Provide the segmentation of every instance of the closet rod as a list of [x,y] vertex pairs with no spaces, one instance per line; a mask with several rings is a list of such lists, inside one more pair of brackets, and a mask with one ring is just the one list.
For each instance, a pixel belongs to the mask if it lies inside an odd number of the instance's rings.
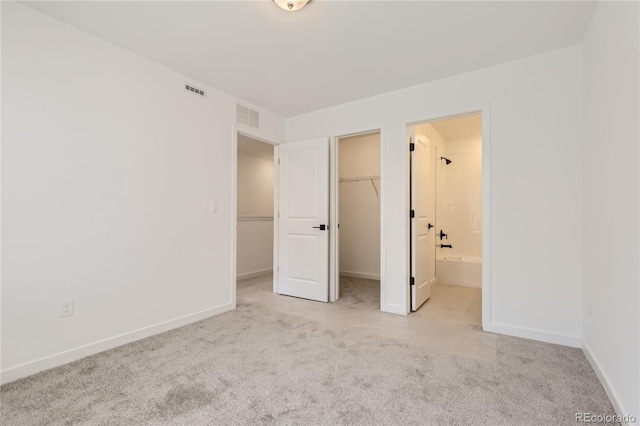
[[380,176],[364,176],[366,177],[347,178],[342,178],[338,181],[342,182],[361,181],[377,179],[380,179]]

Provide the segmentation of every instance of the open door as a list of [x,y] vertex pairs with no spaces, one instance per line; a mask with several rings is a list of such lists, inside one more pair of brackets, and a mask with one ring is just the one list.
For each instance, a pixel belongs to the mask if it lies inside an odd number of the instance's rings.
[[413,127],[411,138],[412,147],[411,156],[411,207],[412,211],[411,230],[411,310],[415,311],[431,296],[431,286],[435,278],[435,187],[434,148],[428,138],[421,135],[417,136]]
[[329,292],[329,151],[328,137],[284,144],[279,145],[279,218],[278,243],[279,257],[278,293],[317,301],[328,302]]
[[333,202],[331,206],[333,217],[333,225],[330,235],[333,239],[331,243],[330,254],[333,249],[333,289],[330,288],[329,296],[331,302],[337,301],[340,297],[340,221],[340,209],[339,192],[340,170],[339,165],[340,139],[336,137],[333,147],[334,152],[333,157],[332,169],[334,172],[332,173],[333,185],[331,189],[332,197],[331,201]]

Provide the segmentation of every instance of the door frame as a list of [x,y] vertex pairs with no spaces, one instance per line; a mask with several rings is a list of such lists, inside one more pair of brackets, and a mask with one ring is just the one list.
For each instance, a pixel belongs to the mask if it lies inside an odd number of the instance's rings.
[[380,137],[379,147],[380,151],[380,186],[379,190],[380,204],[380,311],[386,303],[386,257],[385,246],[386,212],[385,205],[386,189],[385,176],[386,162],[385,149],[386,145],[385,130],[384,125],[367,129],[341,134],[330,139],[330,221],[332,225],[330,229],[329,288],[329,302],[335,302],[339,297],[339,244],[338,231],[339,203],[339,140],[351,137],[379,133]]
[[233,123],[232,128],[232,133],[231,166],[232,170],[231,187],[231,204],[230,208],[231,216],[231,248],[230,257],[231,279],[231,302],[234,310],[236,307],[237,303],[237,204],[238,196],[237,192],[238,152],[238,133],[267,144],[273,145],[274,149],[274,187],[273,236],[273,292],[277,294],[278,273],[277,269],[278,261],[278,203],[279,199],[277,182],[279,177],[278,163],[279,153],[278,146],[280,143],[266,138],[244,126],[239,126]]
[[[482,116],[482,192],[482,267],[482,329],[490,330],[491,322],[491,191],[491,105],[487,104],[481,107],[434,116],[423,119],[407,122],[405,129],[406,134],[405,139],[407,157],[407,199],[406,210],[408,219],[411,201],[409,190],[411,181],[410,158],[409,143],[411,126],[433,123],[432,122],[478,114]],[[411,312],[411,290],[407,279],[407,290],[406,306],[407,312]],[[411,220],[409,219],[406,227],[407,243],[411,246]],[[406,267],[407,276],[411,278],[411,259],[408,255]]]

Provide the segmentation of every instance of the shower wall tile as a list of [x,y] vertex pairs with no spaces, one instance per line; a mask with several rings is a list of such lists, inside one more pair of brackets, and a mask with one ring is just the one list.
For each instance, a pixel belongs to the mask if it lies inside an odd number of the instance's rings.
[[[437,233],[442,229],[448,235],[448,239],[441,241],[436,237],[437,250],[439,257],[451,256],[456,257],[482,257],[482,142],[480,137],[448,140],[444,144],[444,155],[452,161],[450,165],[439,164],[436,168],[437,189],[436,200],[436,209]],[[453,249],[442,249],[438,247],[442,244],[452,244]]]

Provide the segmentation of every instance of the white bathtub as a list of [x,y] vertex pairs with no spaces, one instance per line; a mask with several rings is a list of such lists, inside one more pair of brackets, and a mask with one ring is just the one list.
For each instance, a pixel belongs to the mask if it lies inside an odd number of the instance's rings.
[[437,282],[441,283],[481,288],[482,286],[482,259],[478,257],[447,257],[436,259],[436,270]]

